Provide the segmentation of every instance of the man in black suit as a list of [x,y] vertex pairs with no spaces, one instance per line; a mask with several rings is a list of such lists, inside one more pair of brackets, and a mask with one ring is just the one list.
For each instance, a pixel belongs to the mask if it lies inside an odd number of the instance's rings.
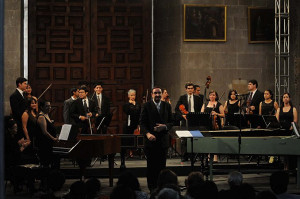
[[25,110],[25,106],[24,91],[26,90],[27,86],[27,79],[23,77],[18,77],[16,80],[16,85],[17,87],[15,91],[10,97],[10,103],[12,114],[13,119],[16,121],[18,128],[18,132],[17,134],[18,138],[21,138],[23,134],[22,126],[22,122],[21,117]]
[[98,127],[101,122],[101,124],[99,129],[97,132],[101,134],[106,134],[107,130],[108,125],[109,126],[111,119],[112,116],[110,112],[110,99],[103,95],[102,90],[103,92],[103,86],[102,88],[103,83],[99,82],[94,85],[94,90],[95,94],[94,94],[92,99],[96,102],[97,109],[98,115],[96,118],[96,126]]
[[194,84],[189,82],[185,84],[186,94],[181,96],[180,97],[176,105],[175,110],[177,116],[175,117],[178,119],[182,121],[186,120],[186,115],[182,113],[182,112],[179,108],[180,105],[184,105],[185,108],[187,112],[201,112],[201,110],[203,103],[203,96],[197,96],[193,94],[194,92]]
[[194,95],[199,96],[202,100],[203,102],[204,97],[205,96],[200,93],[201,89],[199,85],[194,85]]
[[70,115],[73,120],[74,118],[75,123],[77,124],[79,128],[82,128],[81,133],[82,134],[91,134],[91,131],[89,131],[90,124],[89,123],[89,118],[98,116],[97,110],[95,102],[87,97],[88,91],[86,87],[80,87],[79,90],[79,99],[75,100],[71,107],[70,111]]
[[64,101],[63,113],[64,123],[67,124],[76,124],[73,118],[70,117],[70,110],[73,103],[78,97],[79,95],[79,89],[77,88],[71,88],[70,90],[71,96],[70,98]]
[[140,124],[141,132],[145,138],[145,153],[147,157],[147,181],[149,190],[152,192],[157,185],[157,181],[160,171],[166,167],[167,150],[169,146],[169,139],[168,131],[172,128],[173,124],[171,105],[161,100],[161,96],[162,92],[160,87],[154,87],[152,90],[152,99],[144,104],[141,114],[140,119]]
[[253,112],[253,114],[259,114],[259,105],[264,99],[264,94],[257,89],[258,87],[258,82],[255,80],[249,80],[248,85],[249,94],[248,94],[245,103],[244,101],[244,106],[248,106],[247,105],[247,103],[249,104],[248,107],[246,107],[246,112],[250,112],[249,111]]

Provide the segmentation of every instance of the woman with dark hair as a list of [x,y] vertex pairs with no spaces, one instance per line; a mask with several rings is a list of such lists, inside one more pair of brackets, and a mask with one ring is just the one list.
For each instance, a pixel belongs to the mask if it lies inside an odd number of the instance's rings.
[[240,105],[240,101],[237,98],[237,91],[233,89],[234,90],[230,90],[228,94],[228,99],[225,103],[224,108],[226,115],[226,125],[230,125],[237,126],[237,123],[234,118],[234,114],[239,112]]
[[[37,133],[37,145],[39,150],[38,153],[38,157],[39,155],[41,165],[45,167],[49,167],[50,164],[54,163],[54,157],[52,152],[53,150],[53,142],[57,141],[56,135],[56,131],[55,127],[48,114],[49,114],[51,107],[51,106],[50,102],[45,102],[43,101],[39,103],[40,107],[39,108],[40,112],[38,116],[38,120],[37,121],[40,128],[40,132]],[[58,164],[54,166],[58,167]]]
[[[209,93],[209,100],[207,104],[203,104],[201,111],[202,112],[211,114],[211,116],[217,116],[217,123],[219,128],[222,128],[223,124],[221,124],[221,117],[222,119],[225,115],[224,112],[224,108],[222,104],[219,101],[218,103],[219,97],[217,92],[213,90],[212,89]],[[213,127],[214,126],[210,127],[213,128]]]
[[281,100],[281,104],[280,108],[277,109],[276,116],[277,119],[280,123],[282,127],[282,128],[292,130],[292,126],[291,123],[293,122],[297,123],[298,119],[297,116],[297,111],[295,107],[293,106],[291,101],[290,94],[288,93],[284,93],[282,96]]
[[22,115],[22,126],[24,134],[24,137],[30,144],[33,139],[34,135],[36,134],[37,128],[37,110],[36,112],[37,101],[33,98],[29,98],[25,99],[25,110]]
[[265,90],[264,93],[264,101],[260,102],[259,109],[259,115],[275,115],[275,113],[279,106],[278,107],[278,103],[273,100],[273,92],[270,90]]

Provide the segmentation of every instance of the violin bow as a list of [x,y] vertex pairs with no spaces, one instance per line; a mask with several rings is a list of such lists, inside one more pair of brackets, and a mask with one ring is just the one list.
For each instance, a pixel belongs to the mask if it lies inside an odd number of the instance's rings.
[[37,99],[37,102],[45,93],[52,85],[52,82],[42,93]]

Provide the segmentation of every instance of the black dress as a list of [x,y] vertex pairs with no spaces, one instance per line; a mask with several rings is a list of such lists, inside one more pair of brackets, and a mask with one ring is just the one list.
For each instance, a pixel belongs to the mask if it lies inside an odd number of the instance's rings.
[[237,126],[237,121],[235,121],[234,114],[239,112],[239,105],[238,107],[239,101],[234,102],[236,103],[230,104],[230,103],[229,99],[227,102],[228,112],[226,115],[226,125],[230,125]]
[[288,129],[286,130],[290,129],[291,125],[291,124],[294,120],[293,113],[293,106],[291,106],[290,110],[287,112],[283,112],[283,107],[280,108],[279,119],[279,121],[283,129]]
[[265,101],[262,101],[261,110],[261,115],[273,115],[275,114],[274,101],[273,99],[270,103],[265,103]]
[[127,103],[123,105],[123,110],[126,115],[127,115],[127,119],[126,126],[124,128],[124,133],[127,134],[133,134],[135,129],[136,129],[139,123],[140,114],[141,110],[141,108],[140,104],[136,102],[136,105],[134,105],[131,103],[127,102]]
[[[41,128],[40,128],[38,133],[37,134],[37,139],[38,155],[40,159],[40,162],[42,166],[47,167],[54,162],[53,149],[53,140],[46,135],[42,132]],[[46,118],[44,114],[40,114],[38,117],[44,117],[46,121],[47,125],[47,131],[54,137],[56,137],[56,129],[53,123]]]
[[[219,108],[222,104],[219,102],[218,101],[215,108],[211,107],[207,107],[208,104],[206,104],[204,111],[205,113],[209,113],[210,114],[213,110],[217,113],[220,113]],[[219,115],[217,118],[217,122],[220,129],[221,127],[221,121]],[[211,121],[209,128],[210,126],[210,129],[213,129],[213,126]]]

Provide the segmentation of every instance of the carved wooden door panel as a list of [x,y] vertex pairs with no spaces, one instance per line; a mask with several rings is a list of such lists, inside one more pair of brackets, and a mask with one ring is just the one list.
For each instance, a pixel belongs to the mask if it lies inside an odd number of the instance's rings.
[[[137,95],[138,101],[141,101],[142,96],[146,89],[149,89],[151,80],[151,38],[150,34],[151,26],[151,0],[29,0],[29,82],[32,86],[35,95],[39,95],[52,82],[52,87],[46,92],[43,98],[52,101],[52,106],[56,108],[54,112],[54,117],[57,122],[63,123],[62,113],[64,100],[70,97],[69,90],[72,87],[77,86],[80,81],[94,82],[99,81],[104,82],[104,94],[110,98],[112,103],[111,110],[113,114],[113,118],[109,130],[110,133],[122,133],[122,128],[125,118],[122,110],[122,106],[127,100],[127,91],[131,88],[137,90]],[[91,82],[90,92],[92,95],[92,84]]]

